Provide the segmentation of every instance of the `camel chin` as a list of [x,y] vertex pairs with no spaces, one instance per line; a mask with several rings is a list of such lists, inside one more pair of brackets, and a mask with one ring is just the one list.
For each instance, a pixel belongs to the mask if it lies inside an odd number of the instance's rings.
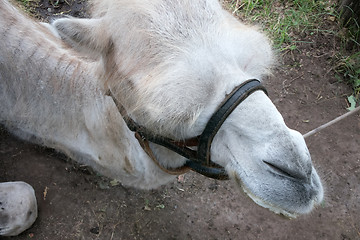
[[[287,201],[285,197],[279,201],[279,199],[272,199],[268,196],[275,195],[280,195],[275,192],[271,193],[263,189],[261,193],[252,187],[251,184],[247,184],[248,180],[244,176],[240,177],[238,173],[234,171],[230,170],[229,173],[230,178],[234,180],[235,184],[253,201],[258,205],[269,210],[274,213],[289,219],[293,219],[298,217],[309,213],[317,206],[321,204],[323,200],[324,194],[323,188],[321,184],[320,179],[314,168],[310,183],[305,183],[304,189],[306,189],[303,195],[308,195],[306,201],[303,200],[306,198],[292,199],[292,201]],[[295,194],[299,194],[299,192],[295,192]]]

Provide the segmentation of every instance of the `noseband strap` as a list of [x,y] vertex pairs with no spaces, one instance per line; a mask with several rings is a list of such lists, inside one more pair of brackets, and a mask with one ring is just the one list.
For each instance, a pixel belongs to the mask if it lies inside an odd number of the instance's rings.
[[[134,132],[137,139],[144,150],[156,164],[158,166],[167,173],[178,175],[190,170],[190,169],[205,176],[216,179],[225,180],[229,178],[225,169],[221,166],[211,161],[211,157],[210,152],[211,148],[211,144],[216,134],[224,122],[237,106],[246,99],[249,95],[258,90],[262,90],[267,94],[266,90],[261,84],[259,80],[254,79],[248,80],[235,88],[231,93],[227,95],[225,99],[220,105],[216,111],[211,117],[201,135],[187,140],[179,141],[156,135],[144,127],[137,124],[134,120],[130,118],[125,109],[116,99],[110,91],[109,94],[112,98],[129,129]],[[173,169],[166,168],[158,162],[149,146],[149,142],[151,142],[165,147],[188,159],[185,164],[181,167]],[[197,147],[196,151],[188,147]]]

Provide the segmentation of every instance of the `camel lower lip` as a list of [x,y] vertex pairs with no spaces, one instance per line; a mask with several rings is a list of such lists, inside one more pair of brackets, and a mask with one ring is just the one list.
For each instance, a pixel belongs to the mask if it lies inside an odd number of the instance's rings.
[[234,172],[231,175],[234,177],[235,181],[243,190],[248,197],[254,202],[258,205],[269,210],[274,213],[287,219],[293,219],[297,217],[298,217],[299,214],[284,209],[276,206],[266,201],[265,201],[259,197],[258,197],[251,192],[243,183],[243,182],[239,176]]

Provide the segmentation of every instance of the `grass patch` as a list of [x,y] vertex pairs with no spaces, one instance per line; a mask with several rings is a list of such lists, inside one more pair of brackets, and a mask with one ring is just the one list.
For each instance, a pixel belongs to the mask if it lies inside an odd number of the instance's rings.
[[298,42],[300,41],[297,36],[300,36],[305,33],[311,35],[321,30],[320,25],[324,18],[336,20],[336,16],[334,8],[335,5],[328,1],[302,0],[287,1],[283,0],[235,0],[231,1],[228,1],[229,7],[236,15],[245,20],[254,23],[260,23],[264,28],[268,35],[273,40],[275,48],[282,50],[295,50]]
[[16,1],[20,7],[22,9],[29,14],[34,17],[35,17],[39,14],[36,11],[36,7],[38,7],[40,2],[40,0],[16,0]]
[[[360,52],[358,51],[360,48],[359,40],[360,32],[359,24],[355,18],[348,19],[352,24],[346,24],[341,25],[341,17],[338,11],[337,1],[325,0],[250,0],[228,0],[224,2],[230,10],[237,16],[245,21],[252,23],[259,24],[272,40],[275,48],[281,51],[292,50],[296,50],[299,43],[305,43],[301,40],[306,36],[313,35],[322,31],[340,37],[342,44],[340,52],[337,54],[334,69],[339,80],[344,80],[353,87],[354,92],[351,98],[358,102],[360,97]],[[331,30],[323,28],[322,23],[326,21],[331,21],[337,24],[336,28]]]
[[353,109],[356,103],[360,103],[360,38],[360,25],[358,21],[359,16],[355,16],[355,12],[347,6],[346,7],[347,13],[343,19],[342,25],[344,30],[342,35],[340,35],[342,42],[342,51],[338,54],[337,59],[337,63],[335,69],[338,79],[344,79],[352,86],[354,91],[353,95],[348,97],[348,101],[352,106],[349,108]]
[[337,73],[336,77],[340,80],[344,79],[353,87],[354,91],[353,98],[358,102],[360,98],[360,52],[357,52],[353,54],[348,56],[341,54],[340,53],[337,57],[337,65],[335,66],[335,70]]
[[19,2],[20,4],[21,5],[26,9],[33,7],[34,5],[38,5],[39,4],[39,0],[17,0],[18,4]]
[[360,18],[360,2],[354,2],[359,0],[353,0],[345,1],[347,0],[342,0],[342,1],[339,7],[340,11],[341,19],[342,26],[346,29],[344,36],[346,41],[344,42],[347,44],[347,48],[351,48],[355,49],[360,50],[360,22],[359,24]]

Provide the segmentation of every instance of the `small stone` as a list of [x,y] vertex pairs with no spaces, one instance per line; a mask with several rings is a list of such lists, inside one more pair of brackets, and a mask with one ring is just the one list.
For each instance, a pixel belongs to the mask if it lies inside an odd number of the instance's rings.
[[100,231],[99,227],[93,227],[95,228],[91,228],[90,231],[91,233],[95,234],[99,234],[100,232]]
[[3,183],[0,183],[0,200],[1,204],[0,211],[0,236],[15,236],[27,229],[33,224],[37,217],[37,204],[34,189],[28,184],[24,182],[7,182]]

